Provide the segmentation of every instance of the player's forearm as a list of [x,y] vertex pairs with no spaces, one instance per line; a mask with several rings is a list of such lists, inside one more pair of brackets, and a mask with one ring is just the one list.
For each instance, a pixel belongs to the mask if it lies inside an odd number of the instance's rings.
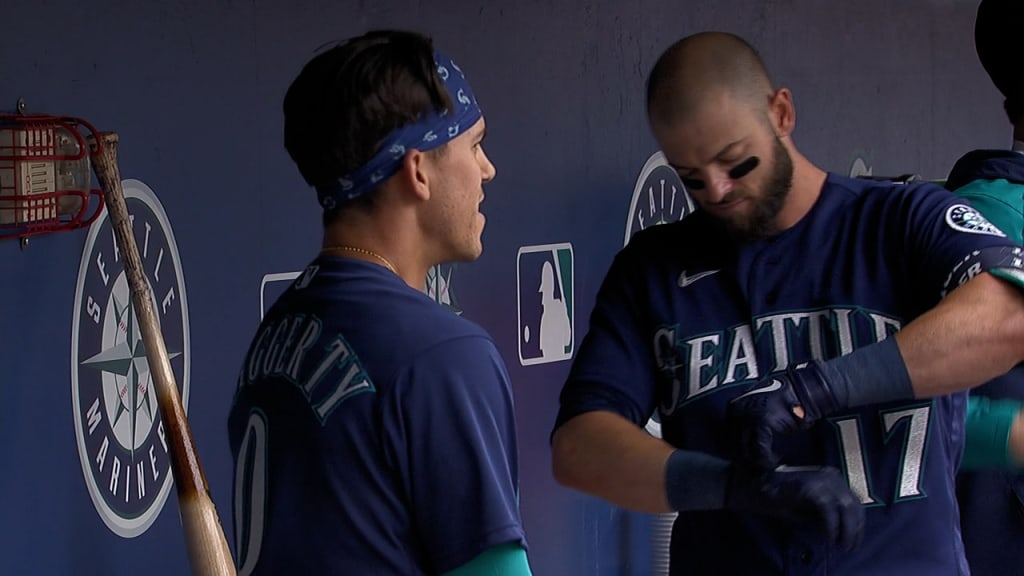
[[771,375],[771,382],[759,381],[729,403],[730,425],[742,431],[741,454],[761,467],[770,468],[778,463],[778,455],[772,448],[774,434],[805,430],[827,415],[846,409],[913,398],[929,398],[973,388],[1007,372],[1024,359],[1024,295],[1015,286],[984,272],[953,291],[938,306],[914,320],[892,337],[825,361],[813,361],[802,367]]
[[902,356],[907,368],[916,397],[932,397],[974,387],[1005,373],[1024,360],[1024,296],[1019,289],[988,274],[981,274],[953,292],[935,308],[916,319],[895,335]]
[[552,440],[552,462],[554,477],[561,484],[604,499],[622,507],[640,512],[659,513],[672,511],[667,499],[665,486],[666,464],[673,451],[673,447],[661,440],[650,436],[631,422],[616,414],[601,411],[584,413],[569,420],[556,431]]

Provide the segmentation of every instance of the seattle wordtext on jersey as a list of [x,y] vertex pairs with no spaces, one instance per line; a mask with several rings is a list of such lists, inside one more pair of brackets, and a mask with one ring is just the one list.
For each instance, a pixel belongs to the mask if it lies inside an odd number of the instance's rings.
[[[668,401],[660,407],[666,416],[692,400],[723,387],[755,380],[809,360],[822,360],[850,353],[857,347],[880,341],[899,330],[901,321],[890,316],[856,307],[834,307],[805,311],[794,311],[758,317],[750,324],[739,324],[722,331],[682,336],[679,324],[660,326],[653,334],[653,343],[658,369],[672,385]],[[758,358],[767,360],[769,365],[760,364]]]

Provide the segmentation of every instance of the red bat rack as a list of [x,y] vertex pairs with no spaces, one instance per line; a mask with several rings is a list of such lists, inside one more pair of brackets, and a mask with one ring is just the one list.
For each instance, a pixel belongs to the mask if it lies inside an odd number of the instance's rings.
[[23,248],[29,236],[76,229],[90,225],[103,211],[103,191],[92,187],[91,157],[83,129],[95,134],[95,128],[83,119],[73,117],[18,113],[14,114],[0,114],[0,239],[21,238]]

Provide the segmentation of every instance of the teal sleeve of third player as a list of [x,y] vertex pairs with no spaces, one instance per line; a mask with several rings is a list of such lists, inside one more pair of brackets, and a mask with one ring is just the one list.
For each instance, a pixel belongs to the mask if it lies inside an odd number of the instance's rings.
[[1018,244],[1024,243],[1024,186],[1013,184],[1005,180],[977,180],[956,190],[956,195],[966,199],[993,224],[1005,233]]
[[518,543],[511,543],[494,547],[482,553],[471,561],[450,572],[446,573],[442,576],[532,576],[525,549]]
[[[970,395],[967,411],[965,449],[961,467],[967,470],[984,469],[1016,469],[1008,446],[1010,431],[1022,404],[1011,400],[994,400],[981,396]],[[1004,179],[991,180],[977,180],[956,190],[956,195],[966,199],[987,219],[1020,245],[1024,240],[1024,186],[1015,185]]]
[[1012,425],[1022,407],[1022,403],[1011,400],[995,400],[985,397],[971,395],[968,402],[965,432],[965,446],[961,469],[967,470],[990,469],[1016,469],[1008,444]]

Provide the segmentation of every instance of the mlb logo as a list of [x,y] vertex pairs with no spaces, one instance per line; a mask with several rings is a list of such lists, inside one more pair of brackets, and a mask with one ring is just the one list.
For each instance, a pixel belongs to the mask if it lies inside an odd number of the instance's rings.
[[261,281],[260,292],[260,319],[261,321],[268,310],[277,300],[291,285],[296,278],[301,275],[301,271],[294,272],[272,273],[264,275]]
[[518,292],[517,300],[518,320],[518,347],[520,363],[524,366],[569,360],[574,352],[574,259],[572,245],[568,243],[520,247],[517,256],[517,270]]

